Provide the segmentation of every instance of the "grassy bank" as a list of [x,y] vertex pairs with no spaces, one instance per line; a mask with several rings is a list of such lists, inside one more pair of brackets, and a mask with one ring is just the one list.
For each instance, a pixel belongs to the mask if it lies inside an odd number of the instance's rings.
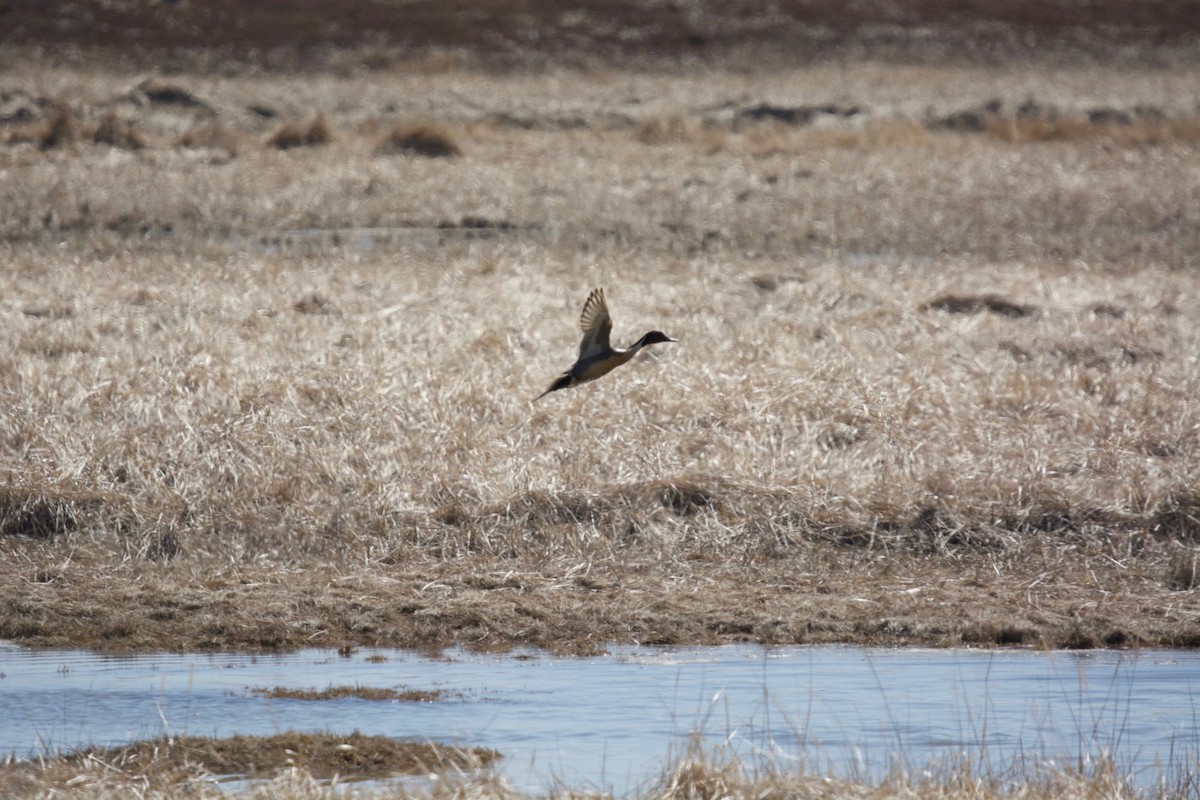
[[[47,796],[84,799],[118,796],[136,798],[258,798],[262,800],[301,800],[344,797],[426,799],[463,798],[519,800],[530,796],[514,789],[504,778],[483,769],[497,754],[391,742],[384,737],[283,734],[267,738],[242,737],[220,740],[185,737],[171,741],[149,741],[107,751],[89,751],[35,765],[11,764],[0,766],[0,789],[15,796]],[[776,765],[750,765],[726,753],[707,753],[694,748],[663,770],[661,777],[635,795],[650,800],[690,800],[782,797],[821,800],[833,798],[995,800],[1043,797],[1116,800],[1146,797],[1179,800],[1196,796],[1196,786],[1186,780],[1148,790],[1138,789],[1110,762],[1065,767],[1048,762],[1042,770],[1006,775],[983,771],[968,761],[914,775],[899,772],[879,782],[869,783],[800,772]],[[215,779],[248,768],[256,771],[256,782],[238,788],[222,787]],[[382,774],[420,776],[417,780],[353,784]],[[546,793],[548,797],[607,797],[564,788]]]

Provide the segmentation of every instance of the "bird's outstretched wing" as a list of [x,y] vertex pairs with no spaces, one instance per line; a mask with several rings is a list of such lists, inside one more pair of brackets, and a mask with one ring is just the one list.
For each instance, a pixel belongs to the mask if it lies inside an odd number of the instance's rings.
[[612,324],[602,288],[595,288],[589,295],[583,307],[580,319],[580,325],[583,335],[579,352],[579,359],[583,360],[600,353],[607,353],[611,350],[610,339]]

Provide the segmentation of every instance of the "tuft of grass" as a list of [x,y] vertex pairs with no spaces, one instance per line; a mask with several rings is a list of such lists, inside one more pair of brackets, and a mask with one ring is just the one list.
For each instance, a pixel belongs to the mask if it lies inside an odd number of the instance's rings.
[[[941,798],[945,800],[1004,800],[1020,798],[1130,798],[1142,796],[1130,787],[1127,777],[1111,757],[1077,767],[1057,767],[1035,771],[1020,765],[1006,771],[980,767],[969,754],[962,753],[941,764],[912,773],[899,767],[876,783],[825,776],[782,763],[769,756],[749,761],[738,757],[729,746],[707,751],[695,736],[687,747],[641,797],[656,800],[717,800],[721,798],[811,798],[815,800],[838,798],[869,798],[873,800],[906,800],[910,798]],[[1195,796],[1193,787],[1177,792],[1165,792],[1155,797],[1182,799]]]
[[189,90],[177,84],[167,82],[157,78],[147,78],[138,84],[130,94],[137,100],[151,105],[164,106],[173,106],[188,109],[211,111],[209,104],[202,100]]
[[985,134],[1010,143],[1035,142],[1074,142],[1097,140],[1121,146],[1142,146],[1175,142],[1183,144],[1196,144],[1200,120],[1193,111],[1169,112],[1155,105],[1141,104],[1130,107],[1101,106],[1085,109],[1065,109],[1029,98],[1014,108],[997,99],[941,115],[934,115],[925,121],[929,130],[965,134]]
[[176,141],[177,146],[190,149],[209,149],[224,150],[231,156],[235,156],[240,148],[240,138],[237,132],[229,128],[219,120],[210,120],[194,125],[182,133]]
[[27,493],[7,487],[0,491],[0,535],[49,540],[77,529],[85,515],[101,504],[97,497],[86,497],[79,493]]
[[115,112],[111,111],[99,122],[92,135],[92,142],[98,144],[105,144],[116,148],[128,150],[140,150],[146,146],[146,140],[133,124],[119,118]]
[[682,115],[676,114],[665,118],[659,117],[650,118],[639,123],[634,132],[635,139],[643,144],[652,145],[657,145],[681,143],[690,139],[693,135],[687,120]]
[[446,693],[441,690],[397,689],[377,687],[356,686],[332,686],[323,690],[277,687],[269,688],[261,687],[249,689],[250,694],[267,698],[312,701],[322,701],[352,698],[374,701],[433,702],[445,699]]
[[305,122],[288,122],[275,131],[268,139],[268,144],[280,150],[304,147],[314,147],[326,145],[333,141],[333,131],[323,113],[317,113],[312,120]]
[[410,155],[437,158],[452,158],[462,155],[461,148],[450,133],[442,127],[427,123],[414,125],[401,125],[394,128],[376,145],[376,153],[383,155]]
[[37,787],[57,795],[74,796],[96,790],[123,792],[136,789],[190,796],[211,776],[274,779],[300,769],[308,777],[323,780],[350,780],[381,779],[404,775],[446,774],[452,776],[483,768],[500,758],[500,753],[482,748],[465,748],[404,741],[356,732],[345,734],[286,732],[268,736],[235,736],[224,738],[185,736],[157,738],[111,748],[88,748],[33,763],[10,761],[0,767],[0,788]]
[[1173,556],[1169,565],[1166,580],[1167,586],[1173,590],[1182,591],[1190,591],[1200,586],[1200,555],[1192,550],[1180,552]]
[[1141,146],[1167,143],[1194,144],[1200,141],[1200,119],[1192,114],[1167,114],[1157,108],[1141,106],[1128,110],[1106,107],[1070,112],[1043,107],[1032,101],[1028,101],[1013,112],[987,114],[979,118],[978,129],[996,138],[1010,142],[1054,142],[1098,140],[1122,146]]
[[66,103],[60,102],[55,105],[54,109],[45,120],[28,134],[28,138],[41,150],[48,150],[70,146],[78,142],[82,137],[81,125],[72,109]]
[[943,311],[952,314],[971,314],[984,310],[1002,316],[1012,318],[1021,318],[1036,313],[1036,306],[1018,303],[998,295],[989,293],[981,295],[969,295],[949,294],[941,295],[921,305],[921,310]]
[[339,311],[336,306],[326,297],[318,292],[313,292],[306,295],[292,304],[293,311],[303,314],[336,315]]

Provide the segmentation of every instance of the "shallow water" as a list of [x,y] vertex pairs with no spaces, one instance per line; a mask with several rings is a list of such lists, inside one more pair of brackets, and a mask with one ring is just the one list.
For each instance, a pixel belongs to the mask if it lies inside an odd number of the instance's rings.
[[[451,651],[445,659],[428,659],[406,651],[361,650],[346,658],[322,649],[268,657],[239,654],[166,654],[118,658],[73,651],[29,651],[0,645],[0,752],[26,755],[57,752],[82,745],[115,745],[166,733],[220,736],[299,730],[367,733],[495,748],[506,756],[499,769],[521,790],[537,792],[559,785],[629,794],[652,783],[697,731],[708,748],[726,747],[743,760],[872,780],[895,768],[917,771],[963,757],[1005,775],[1014,764],[1026,774],[1049,761],[1073,766],[1107,753],[1145,787],[1200,754],[1200,713],[1191,693],[1200,687],[1200,652],[991,652],[833,647],[616,648],[609,656],[566,660],[537,653],[490,656]],[[346,699],[318,702],[261,698],[248,690],[266,687],[321,689],[340,685],[443,690],[446,699],[430,703]]]

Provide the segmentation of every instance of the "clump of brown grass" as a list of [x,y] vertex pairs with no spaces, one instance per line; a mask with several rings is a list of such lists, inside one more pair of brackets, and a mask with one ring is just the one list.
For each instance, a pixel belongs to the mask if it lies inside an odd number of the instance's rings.
[[0,533],[9,536],[21,536],[42,539],[49,539],[77,528],[77,516],[72,505],[51,500],[41,500],[15,508],[6,506],[3,510]]
[[272,779],[300,770],[309,778],[355,780],[387,778],[402,775],[447,774],[450,778],[486,767],[501,757],[493,750],[401,741],[378,735],[285,732],[269,736],[236,736],[219,739],[197,736],[181,736],[147,740],[110,748],[89,748],[32,763],[10,762],[0,767],[0,788],[26,787],[68,796],[87,796],[91,792],[146,790],[172,795],[191,796],[210,775]]
[[862,113],[863,109],[857,106],[842,106],[832,103],[815,105],[783,106],[766,103],[759,104],[741,109],[735,114],[732,124],[734,130],[739,130],[751,125],[762,124],[774,124],[803,127],[825,119],[850,119]]
[[46,485],[43,491],[24,491],[10,485],[0,489],[0,535],[49,540],[78,529],[85,520],[94,525],[99,522],[94,513],[104,505],[103,498],[93,492],[72,491],[62,489],[52,490]]
[[641,143],[649,145],[658,145],[680,143],[688,140],[693,134],[691,127],[682,115],[676,114],[666,117],[652,117],[641,122],[634,130],[634,138]]
[[1158,109],[1139,107],[1129,111],[1111,108],[1097,108],[1084,112],[1070,112],[1044,107],[1030,101],[1012,112],[991,114],[982,119],[980,128],[995,138],[1011,142],[1053,142],[1098,140],[1122,146],[1151,145],[1172,142],[1193,144],[1200,140],[1200,118],[1190,114],[1166,114]]
[[336,315],[340,313],[336,305],[324,295],[318,292],[311,292],[292,304],[292,308],[297,312],[303,314]]
[[931,310],[942,311],[953,314],[970,314],[984,310],[1004,317],[1021,318],[1036,313],[1036,306],[1015,302],[996,294],[990,293],[981,295],[972,295],[950,294],[941,295],[921,305],[921,310]]
[[307,701],[322,701],[352,698],[373,701],[434,702],[446,698],[446,692],[442,690],[397,689],[378,687],[356,686],[332,686],[323,690],[276,687],[270,688],[262,687],[249,689],[249,694],[274,699],[300,700]]
[[22,127],[10,133],[8,139],[9,143],[31,142],[41,151],[70,146],[80,141],[83,135],[82,126],[74,112],[67,103],[59,101],[55,103],[52,111],[44,120]]
[[97,144],[105,144],[116,148],[130,150],[140,150],[146,146],[146,140],[133,123],[121,119],[115,112],[111,111],[99,122],[92,135],[92,141]]
[[795,127],[776,123],[740,127],[740,134],[747,144],[747,150],[757,158],[799,153],[811,153],[828,149],[852,150],[873,149],[898,149],[928,147],[932,141],[930,130],[915,119],[904,115],[893,115],[833,124]]
[[1009,142],[1051,142],[1101,140],[1107,143],[1128,146],[1161,144],[1166,142],[1195,143],[1200,129],[1200,119],[1193,113],[1169,113],[1156,106],[1142,104],[1129,108],[1104,106],[1087,109],[1063,109],[1028,99],[1015,108],[1007,107],[1003,101],[995,100],[949,113],[928,118],[925,123],[930,130],[971,134],[982,133]]
[[981,133],[985,131],[989,123],[996,119],[1003,109],[1003,101],[992,99],[978,106],[952,112],[948,114],[930,119],[927,123],[930,129],[963,133]]
[[40,319],[55,320],[70,319],[74,314],[74,308],[69,302],[57,301],[43,305],[30,305],[21,309],[21,313],[28,317]]
[[1165,576],[1166,585],[1173,590],[1182,591],[1190,591],[1200,587],[1200,554],[1193,549],[1189,548],[1175,553],[1172,557]]
[[[748,763],[725,748],[705,749],[695,736],[689,745],[645,796],[649,800],[712,800],[766,798],[798,798],[816,800],[859,798],[874,800],[909,800],[913,798],[932,798],[944,800],[1001,800],[1021,798],[1133,798],[1142,796],[1132,788],[1128,777],[1111,758],[1102,758],[1084,768],[1065,767],[1034,771],[1019,764],[1007,770],[982,766],[966,753],[913,773],[899,767],[878,781],[870,782],[817,775],[765,758]],[[1177,794],[1169,793],[1162,796],[1184,798],[1195,796],[1191,787]]]
[[129,94],[135,99],[152,105],[167,106],[177,106],[190,109],[198,109],[211,110],[209,104],[202,100],[189,90],[179,85],[156,78],[147,78],[139,83]]
[[318,113],[312,120],[305,122],[295,121],[284,124],[268,138],[268,144],[282,150],[303,147],[310,147],[328,145],[333,139],[333,131],[323,113]]
[[412,125],[401,125],[394,128],[380,141],[376,148],[376,152],[382,155],[401,154],[440,158],[459,157],[462,153],[461,148],[450,133],[442,127],[427,123]]
[[224,150],[230,155],[236,155],[239,149],[240,143],[238,134],[219,120],[213,119],[193,126],[180,135],[176,142],[179,147],[194,149],[209,149]]
[[717,800],[736,796],[738,787],[745,783],[738,771],[736,764],[713,765],[697,760],[685,760],[673,768],[667,783],[657,795],[667,800]]
[[80,126],[70,107],[65,104],[59,104],[47,120],[37,138],[38,147],[44,150],[74,144],[80,137]]

